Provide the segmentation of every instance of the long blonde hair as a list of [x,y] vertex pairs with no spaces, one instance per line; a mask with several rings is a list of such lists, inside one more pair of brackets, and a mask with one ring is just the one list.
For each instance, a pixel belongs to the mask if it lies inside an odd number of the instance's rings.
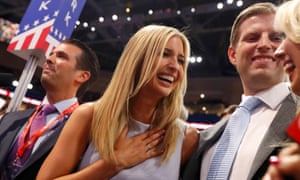
[[275,16],[274,25],[275,29],[279,31],[283,31],[288,38],[295,43],[300,44],[300,1],[298,0],[294,0],[290,1],[287,1],[280,5],[277,12]]
[[190,46],[186,36],[181,32],[175,28],[161,25],[149,25],[142,28],[130,38],[120,58],[112,78],[106,90],[101,98],[95,103],[91,131],[91,138],[96,148],[100,153],[103,159],[108,160],[117,161],[114,152],[114,145],[121,132],[125,125],[129,120],[129,102],[151,78],[155,75],[158,68],[155,60],[162,59],[163,52],[168,41],[171,37],[176,36],[182,40],[184,50],[185,62],[183,66],[184,72],[183,79],[169,96],[162,99],[157,105],[156,111],[154,114],[152,125],[155,127],[164,128],[166,131],[162,145],[165,151],[162,157],[162,161],[167,160],[175,149],[178,135],[180,133],[178,117],[179,117],[181,108],[183,104],[183,96],[186,90],[187,77],[186,76]]

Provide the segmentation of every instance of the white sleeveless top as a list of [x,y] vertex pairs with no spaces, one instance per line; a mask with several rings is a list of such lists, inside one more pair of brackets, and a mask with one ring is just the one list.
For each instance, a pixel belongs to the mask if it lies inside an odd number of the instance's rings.
[[[182,145],[183,141],[183,132],[187,127],[179,128],[184,130],[180,133],[178,138],[176,148],[172,155],[171,155],[169,159],[161,164],[160,161],[160,157],[151,158],[135,166],[121,171],[110,179],[115,180],[179,180],[179,175],[180,165]],[[84,168],[93,163],[101,158],[100,154],[96,150],[93,144],[90,143],[79,165],[79,170]],[[131,137],[144,132],[148,129],[150,125],[142,123],[141,122],[132,120],[129,126],[127,137]]]

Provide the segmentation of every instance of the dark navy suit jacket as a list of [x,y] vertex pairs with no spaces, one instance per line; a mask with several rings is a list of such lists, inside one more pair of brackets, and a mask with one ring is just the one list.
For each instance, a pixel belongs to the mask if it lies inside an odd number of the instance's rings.
[[[10,112],[5,114],[0,121],[0,174],[5,165],[5,162],[9,154],[12,149],[14,140],[20,130],[28,120],[33,113],[35,109],[31,109],[27,110],[14,112]],[[53,147],[56,142],[59,135],[64,124],[65,123],[61,123],[60,125],[55,128],[53,133],[50,134],[47,138],[29,158],[20,170],[16,178],[17,179],[30,180],[34,180],[38,172],[40,167],[47,156]]]

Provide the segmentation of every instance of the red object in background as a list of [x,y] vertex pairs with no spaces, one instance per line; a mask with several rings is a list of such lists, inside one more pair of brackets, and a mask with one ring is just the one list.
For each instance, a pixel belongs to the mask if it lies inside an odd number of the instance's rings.
[[298,114],[291,124],[289,126],[287,129],[287,133],[289,137],[290,137],[299,144],[300,144],[300,113],[298,113]]

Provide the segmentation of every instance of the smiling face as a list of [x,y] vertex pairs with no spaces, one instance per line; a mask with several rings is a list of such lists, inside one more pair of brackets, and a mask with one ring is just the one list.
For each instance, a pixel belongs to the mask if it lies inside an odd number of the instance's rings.
[[142,89],[143,94],[148,94],[154,99],[160,99],[169,95],[174,90],[178,83],[182,81],[183,77],[185,60],[183,44],[181,39],[177,36],[172,36],[169,40],[166,45],[165,49],[163,51],[163,55],[161,59],[157,59],[156,62],[158,67],[157,72],[153,77]]
[[284,39],[281,44],[278,48],[275,53],[275,57],[279,60],[283,61],[284,65],[285,72],[287,73],[291,82],[291,87],[294,92],[298,95],[300,95],[300,44],[295,43],[288,38]]
[[252,95],[260,91],[270,88],[283,80],[283,65],[282,61],[275,60],[274,56],[274,52],[281,42],[282,40],[282,35],[279,33],[274,31],[273,24],[274,18],[274,14],[258,14],[250,17],[244,21],[241,25],[239,29],[239,38],[236,45],[229,47],[228,51],[228,55],[231,62],[237,69],[237,70],[240,75],[243,85],[245,95]]

